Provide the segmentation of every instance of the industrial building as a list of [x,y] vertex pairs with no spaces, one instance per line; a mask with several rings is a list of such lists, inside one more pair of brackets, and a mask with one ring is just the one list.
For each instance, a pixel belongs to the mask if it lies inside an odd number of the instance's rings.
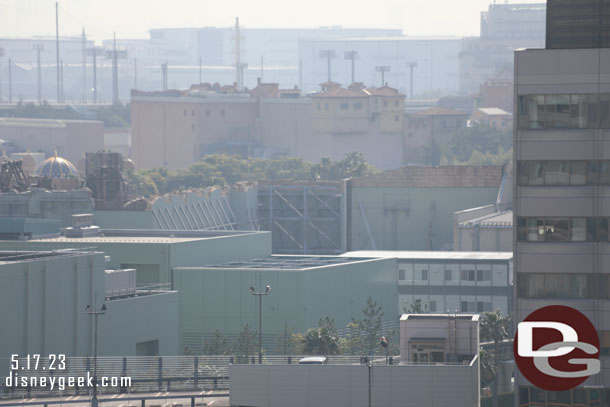
[[408,166],[402,168],[347,181],[348,188],[347,251],[364,250],[451,250],[453,246],[453,215],[456,211],[489,203],[496,202],[503,180],[507,177],[502,167],[490,166],[444,166],[438,167]]
[[[47,250],[71,248],[89,248],[93,247],[109,256],[107,267],[114,269],[135,269],[137,284],[172,283],[172,272],[176,267],[195,266],[256,258],[270,255],[271,251],[269,232],[196,231],[99,229],[96,236],[80,237],[68,237],[64,236],[24,241],[2,241],[2,247],[8,250]],[[229,247],[239,247],[241,250],[229,250]]]
[[85,312],[88,305],[99,311],[104,302],[107,308],[105,314],[99,316],[98,355],[172,355],[178,352],[177,332],[178,324],[178,293],[160,287],[150,287],[146,290],[115,280],[111,290],[106,291],[107,267],[104,253],[93,250],[32,250],[31,244],[18,251],[10,250],[8,242],[2,242],[0,256],[0,304],[5,312],[0,314],[0,324],[12,329],[4,329],[0,334],[0,359],[7,360],[11,354],[65,354],[69,356],[93,355],[94,323],[92,317]]
[[399,314],[416,312],[423,313],[453,312],[468,313],[481,313],[499,310],[505,315],[509,315],[512,311],[513,271],[512,252],[470,252],[448,251],[404,251],[369,250],[363,251],[348,252],[342,255],[351,258],[397,258],[397,268],[394,276],[398,287],[398,310]]
[[607,32],[592,23],[583,32],[578,13],[585,11],[599,18],[606,14],[598,7],[607,8],[606,2],[548,1],[547,6],[548,15],[547,48],[522,50],[515,53],[515,102],[516,110],[514,126],[515,175],[514,180],[514,235],[516,290],[514,321],[519,322],[534,310],[553,304],[562,304],[579,310],[592,322],[598,331],[601,349],[601,372],[588,378],[582,385],[566,392],[546,392],[533,387],[520,373],[516,374],[516,405],[607,405],[610,398],[610,375],[608,371],[610,340],[610,286],[608,228],[610,209],[607,164],[610,157],[607,140],[609,136],[610,50],[607,46]]
[[402,315],[400,322],[400,333],[401,359],[400,365],[387,365],[378,358],[373,364],[283,365],[231,365],[230,370],[230,405],[237,406],[279,407],[288,405],[302,407],[319,406],[365,407],[369,405],[420,407],[425,406],[435,407],[456,406],[465,407],[480,406],[479,341],[479,316],[446,314],[422,315]]
[[357,258],[326,256],[293,256],[276,255],[255,257],[251,255],[250,260],[221,263],[215,265],[192,267],[174,267],[173,272],[173,287],[180,292],[180,345],[194,352],[201,350],[203,343],[218,330],[231,340],[235,339],[246,324],[256,327],[258,322],[257,298],[249,293],[249,286],[259,291],[268,285],[272,287],[270,294],[262,299],[262,342],[266,353],[274,353],[278,336],[288,327],[295,332],[304,332],[308,329],[316,326],[320,319],[328,316],[334,318],[337,328],[343,328],[354,318],[359,318],[369,296],[381,306],[384,312],[383,321],[396,322],[398,315],[396,305],[397,299],[395,273],[397,260],[381,258]]

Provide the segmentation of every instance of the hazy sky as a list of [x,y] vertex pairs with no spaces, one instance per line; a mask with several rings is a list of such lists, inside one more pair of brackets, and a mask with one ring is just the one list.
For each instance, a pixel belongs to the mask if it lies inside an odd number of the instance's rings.
[[[203,26],[225,27],[233,24],[235,16],[239,16],[243,27],[315,27],[325,25],[339,25],[346,27],[402,28],[407,35],[478,35],[480,12],[487,9],[492,0],[264,0],[59,0],[60,16],[60,35],[71,35],[80,34],[82,27],[97,41],[110,37],[115,29],[118,37],[147,38],[147,29],[160,27]],[[34,35],[55,35],[55,0],[0,0],[0,36],[27,37]],[[509,3],[537,3],[545,1],[522,0],[513,1]]]

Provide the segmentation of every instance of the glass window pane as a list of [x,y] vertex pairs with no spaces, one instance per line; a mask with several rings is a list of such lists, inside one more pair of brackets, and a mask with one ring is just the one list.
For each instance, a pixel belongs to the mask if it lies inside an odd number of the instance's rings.
[[598,241],[603,242],[607,242],[608,240],[608,218],[602,218],[599,220],[598,229]]
[[544,173],[545,185],[569,185],[570,179],[570,161],[546,161],[544,165]]
[[570,298],[570,290],[569,286],[570,280],[570,275],[566,274],[545,274],[544,279],[544,295],[549,298]]
[[570,293],[569,298],[588,298],[587,291],[587,274],[580,275],[576,274],[572,274],[569,281],[567,286],[570,287],[571,292]]
[[519,96],[517,101],[518,105],[517,107],[518,111],[518,128],[521,129],[527,129],[528,125],[527,104],[527,96]]
[[544,390],[537,388],[534,387],[530,388],[530,406],[535,407],[533,406],[540,407],[545,407],[545,390]]
[[529,185],[544,185],[544,170],[543,163],[538,161],[534,161],[532,162],[528,162],[528,177]]
[[399,272],[399,280],[405,280],[405,271],[404,269],[400,269]]
[[602,185],[608,185],[610,180],[609,173],[609,162],[607,161],[600,161],[598,165],[599,177],[599,184]]
[[610,94],[601,94],[599,97],[599,128],[610,128]]
[[544,220],[544,241],[569,241],[569,219],[553,218],[549,218]]
[[574,389],[573,392],[573,403],[574,407],[588,407],[588,403],[587,392],[585,389]]
[[446,281],[451,281],[452,279],[452,270],[445,270],[444,273],[445,274],[444,279]]
[[587,161],[572,161],[571,164],[570,185],[586,185],[587,181]]
[[570,220],[572,224],[571,227],[571,241],[587,241],[587,218],[574,218]]
[[528,162],[523,161],[519,161],[517,166],[518,180],[518,185],[528,185],[528,173],[527,169],[528,165]]
[[546,104],[545,113],[545,128],[570,128],[570,95],[546,95],[545,100]]
[[597,241],[598,239],[597,232],[597,228],[598,220],[595,218],[587,218],[587,241]]
[[587,128],[587,110],[588,106],[587,101],[587,95],[571,95],[571,128]]
[[567,391],[549,391],[547,394],[548,402],[547,407],[562,407],[571,406],[572,401],[571,400],[571,391],[569,390]]
[[540,129],[544,128],[544,96],[540,95],[534,95],[528,97],[527,105],[528,113],[528,129]]
[[527,387],[523,386],[519,387],[519,406],[522,407],[528,407],[529,405],[529,388]]
[[587,113],[587,128],[598,128],[598,94],[588,94],[587,97],[588,104]]
[[598,183],[598,177],[599,165],[597,161],[590,161],[588,162],[588,166],[587,181],[588,185],[597,185]]
[[527,219],[522,217],[518,217],[520,218],[517,218],[517,237],[518,241],[527,241],[528,239]]

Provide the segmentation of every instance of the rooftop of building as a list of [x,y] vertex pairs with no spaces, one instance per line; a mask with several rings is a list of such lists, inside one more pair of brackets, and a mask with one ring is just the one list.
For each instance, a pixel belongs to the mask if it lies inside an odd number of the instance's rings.
[[482,252],[478,251],[474,252],[456,251],[423,251],[381,250],[363,250],[357,251],[347,252],[341,255],[350,258],[396,258],[402,260],[425,260],[480,261],[512,260],[513,256],[513,252]]
[[415,116],[468,116],[468,113],[464,111],[455,109],[440,107],[434,107],[415,113]]
[[0,265],[3,264],[31,261],[52,259],[56,258],[65,257],[79,256],[91,254],[96,252],[69,249],[60,249],[62,250],[42,251],[31,251],[33,250],[25,251],[0,251]]
[[512,210],[506,210],[497,212],[476,218],[472,219],[459,223],[459,227],[471,227],[475,226],[486,227],[495,227],[499,226],[512,227],[513,223],[513,214]]
[[220,264],[203,266],[205,268],[230,269],[253,269],[276,270],[297,271],[341,265],[357,263],[374,260],[380,260],[373,258],[352,258],[341,256],[313,256],[291,255],[273,255],[268,257],[244,261],[238,261]]
[[33,243],[106,243],[130,243],[134,244],[143,243],[169,244],[209,239],[223,238],[238,235],[259,234],[268,232],[252,231],[188,231],[166,230],[132,229],[101,229],[98,236],[78,237],[55,237],[29,240]]
[[487,108],[478,108],[477,110],[489,116],[510,116],[511,114],[507,112],[502,109],[495,107],[489,107]]
[[75,120],[53,119],[38,119],[32,118],[10,117],[0,118],[0,127],[33,127],[56,128],[65,128],[67,124],[74,124],[78,123],[85,124],[94,124],[103,125],[103,122],[94,120]]
[[481,187],[498,188],[501,184],[503,172],[501,166],[406,166],[395,170],[390,170],[364,177],[352,179],[350,182],[353,187],[390,188],[402,188],[406,187],[425,188]]
[[443,314],[402,314],[399,321],[416,320],[427,320],[450,319],[462,319],[474,321],[479,321],[479,314],[457,314],[445,313]]

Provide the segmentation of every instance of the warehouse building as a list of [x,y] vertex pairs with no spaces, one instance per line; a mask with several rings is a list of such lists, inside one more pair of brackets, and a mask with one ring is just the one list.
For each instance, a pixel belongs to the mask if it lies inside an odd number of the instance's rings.
[[[177,334],[178,296],[176,292],[159,287],[143,290],[124,284],[115,284],[112,291],[105,291],[106,268],[107,264],[103,252],[86,250],[0,251],[0,307],[4,310],[0,315],[0,325],[11,328],[0,331],[0,359],[8,359],[11,354],[65,354],[69,356],[79,356],[92,355],[94,330],[92,317],[86,313],[87,306],[99,311],[105,302],[107,308],[105,314],[98,317],[98,355],[172,355],[178,352]],[[3,242],[3,250],[7,247]]]
[[244,326],[256,327],[258,323],[258,299],[249,293],[249,287],[254,287],[256,291],[264,291],[268,284],[271,288],[270,293],[262,299],[262,330],[263,348],[268,352],[273,351],[278,336],[287,327],[294,332],[304,332],[308,329],[316,326],[321,318],[329,316],[335,319],[337,328],[343,328],[354,318],[359,318],[369,296],[381,306],[384,312],[383,321],[397,322],[396,259],[358,258],[327,256],[266,256],[244,261],[236,261],[201,267],[175,267],[174,272],[173,287],[180,292],[180,339],[182,347],[194,351],[200,350],[205,340],[217,330],[224,333],[230,340],[236,338]]

